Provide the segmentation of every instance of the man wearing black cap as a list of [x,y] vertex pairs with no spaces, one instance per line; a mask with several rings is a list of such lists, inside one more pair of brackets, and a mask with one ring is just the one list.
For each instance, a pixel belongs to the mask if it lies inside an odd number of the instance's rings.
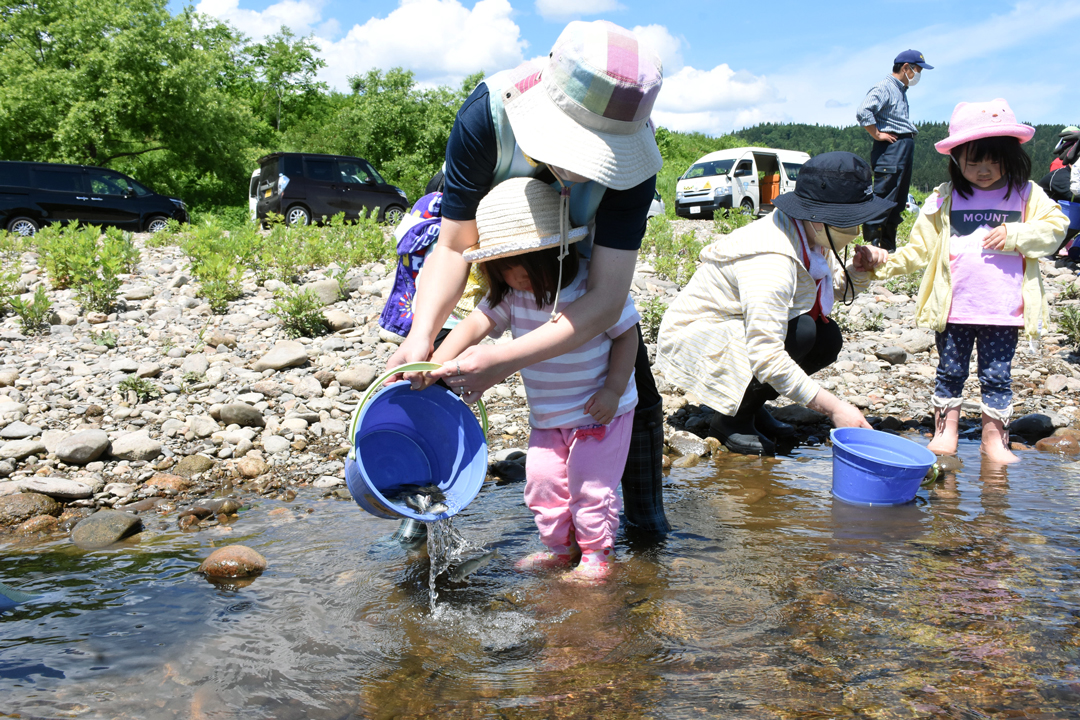
[[918,131],[910,119],[906,91],[918,83],[923,69],[933,69],[918,50],[906,50],[895,58],[892,72],[870,90],[856,114],[857,122],[864,127],[874,140],[871,155],[871,163],[874,174],[874,194],[895,204],[893,211],[881,222],[863,225],[863,236],[869,243],[892,252],[896,246],[896,230],[900,223],[910,184],[914,150],[914,137]]

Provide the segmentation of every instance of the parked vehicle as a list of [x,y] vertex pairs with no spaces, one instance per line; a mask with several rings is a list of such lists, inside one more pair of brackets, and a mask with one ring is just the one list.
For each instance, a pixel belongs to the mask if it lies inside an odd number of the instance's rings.
[[165,228],[167,220],[171,218],[183,223],[188,221],[187,206],[178,198],[159,195],[123,173],[98,167],[37,162],[0,161],[0,228],[25,236],[33,235],[42,226],[55,223],[79,223],[104,226],[114,226],[133,231],[157,232]]
[[654,197],[650,205],[647,216],[647,220],[657,216],[663,216],[666,210],[664,202],[659,192],[660,191],[654,191]]
[[328,220],[337,214],[344,213],[347,219],[356,219],[362,215],[366,217],[378,207],[378,220],[396,223],[402,218],[410,204],[404,190],[387,183],[366,160],[354,157],[305,153],[274,153],[259,159],[260,173],[256,214],[258,221],[264,221],[271,212],[282,215],[288,225],[301,225]]
[[251,220],[256,221],[257,204],[259,193],[259,184],[261,173],[260,168],[256,168],[251,175],[249,183],[249,187],[248,202]]
[[678,179],[676,191],[676,214],[681,217],[710,217],[715,210],[737,208],[756,215],[771,209],[773,200],[780,194],[794,190],[799,171],[810,156],[803,152],[754,147],[743,147],[709,153],[698,160]]

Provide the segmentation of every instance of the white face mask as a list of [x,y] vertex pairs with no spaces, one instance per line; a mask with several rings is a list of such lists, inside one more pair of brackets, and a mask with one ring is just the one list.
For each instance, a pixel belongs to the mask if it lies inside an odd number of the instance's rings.
[[921,78],[921,72],[913,71],[913,77],[908,78],[907,85],[909,88],[917,85]]

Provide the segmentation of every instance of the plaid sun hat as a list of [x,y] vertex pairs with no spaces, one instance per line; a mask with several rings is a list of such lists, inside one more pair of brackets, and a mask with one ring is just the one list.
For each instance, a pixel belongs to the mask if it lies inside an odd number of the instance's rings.
[[663,162],[655,141],[651,113],[662,84],[662,67],[658,56],[632,32],[606,21],[573,21],[560,34],[545,64],[504,91],[503,104],[518,143],[525,155],[591,179],[613,190],[624,190],[636,186],[659,171]]

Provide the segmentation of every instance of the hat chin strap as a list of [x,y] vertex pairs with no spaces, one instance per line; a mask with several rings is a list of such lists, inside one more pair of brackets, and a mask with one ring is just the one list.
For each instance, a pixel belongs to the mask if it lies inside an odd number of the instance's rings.
[[562,260],[568,255],[569,242],[568,237],[570,188],[554,170],[548,165],[549,169],[560,185],[560,205],[559,209],[560,221],[560,237],[559,272],[555,298],[550,319],[554,323],[560,315],[557,311],[559,296],[561,290],[563,266]]

